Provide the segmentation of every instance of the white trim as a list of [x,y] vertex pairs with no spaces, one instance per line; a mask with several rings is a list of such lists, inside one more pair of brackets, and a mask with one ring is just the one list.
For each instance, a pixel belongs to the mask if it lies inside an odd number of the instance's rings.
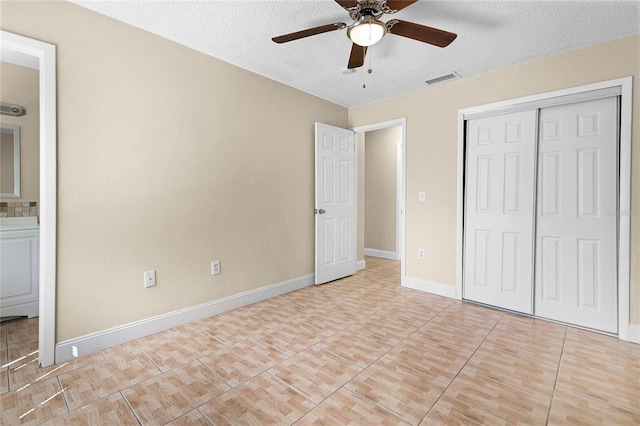
[[[621,95],[620,164],[619,204],[621,213],[631,211],[631,162],[632,126],[633,76],[622,78],[555,91],[458,110],[458,172],[457,205],[456,293],[461,299],[463,278],[462,258],[463,248],[463,206],[464,150],[465,120],[494,112],[498,114],[515,110],[525,104],[529,109],[552,104],[551,98],[569,97],[555,100],[564,104],[569,100],[586,100],[591,96],[601,97],[608,94],[610,89]],[[630,214],[621,214],[619,224],[618,298],[618,338],[624,340],[630,340],[630,320],[629,313],[630,291]],[[600,91],[596,93],[586,93]]]
[[395,247],[395,256],[394,260],[400,260],[401,258],[400,254],[401,250],[401,238],[400,236],[402,231],[401,227],[404,195],[403,192],[404,183],[403,178],[403,171],[404,169],[403,164],[404,154],[403,156],[404,146],[402,140],[397,141],[396,160],[396,211],[395,232],[396,236]]
[[356,263],[356,271],[358,271],[366,269],[366,261],[364,260],[358,260]]
[[314,273],[279,283],[191,307],[105,330],[61,342],[56,345],[56,363],[65,362],[78,356],[94,352],[124,343],[211,316],[297,290],[314,284]]
[[20,169],[21,165],[21,143],[20,126],[10,124],[0,123],[0,127],[3,134],[11,134],[13,137],[13,171],[14,187],[12,193],[0,193],[0,197],[7,198],[19,198],[21,189],[21,181],[20,183],[21,173]]
[[56,46],[5,31],[0,31],[0,37],[2,48],[37,58],[39,66],[40,144],[40,244],[39,321],[39,362],[42,367],[54,364],[55,343],[56,275],[56,203],[57,191],[56,126]]
[[[633,117],[632,113],[633,95],[633,77],[628,77],[621,79],[615,80],[622,88],[620,108],[620,142],[619,171],[620,175],[619,188],[619,204],[620,212],[631,212],[631,183],[632,169],[631,165],[632,153],[632,133]],[[618,335],[620,339],[630,340],[630,273],[631,251],[631,214],[620,215],[619,220],[618,299]],[[637,338],[636,343],[640,343]]]
[[465,157],[465,136],[466,132],[465,123],[465,118],[463,113],[460,109],[458,112],[458,131],[457,154],[457,205],[456,214],[457,214],[456,223],[456,299],[461,300],[463,292],[463,269],[464,231],[463,227],[464,209],[464,181],[465,165],[464,161]]
[[387,259],[394,260],[399,260],[397,253],[395,252],[383,250],[368,248],[364,248],[364,254],[365,256],[369,256]]
[[456,287],[454,286],[431,281],[424,280],[412,277],[405,277],[402,281],[402,286],[442,296],[451,298],[456,299]]
[[640,325],[633,324],[629,324],[628,329],[627,341],[632,342],[638,344],[640,344]]
[[600,84],[593,85],[583,86],[586,90],[575,92],[571,89],[565,89],[554,92],[550,92],[551,96],[542,98],[538,95],[529,96],[517,99],[517,104],[509,100],[464,109],[465,120],[475,119],[502,114],[518,112],[534,109],[538,109],[553,106],[575,103],[587,100],[592,100],[621,95],[621,90],[620,86],[610,86],[600,87]]
[[[399,185],[401,189],[398,193],[397,201],[399,209],[397,217],[398,225],[400,231],[397,235],[396,243],[397,245],[397,256],[401,262],[401,283],[406,273],[405,245],[406,243],[406,192],[407,172],[406,168],[407,160],[407,118],[400,118],[382,122],[365,125],[352,128],[355,133],[364,133],[370,131],[379,130],[392,127],[401,126],[402,130],[402,135],[401,144],[403,148],[401,158],[401,170],[399,174],[401,181]],[[357,149],[356,151],[356,167],[357,165]],[[355,171],[354,179],[357,176],[357,171]],[[357,196],[357,186],[356,188],[356,198]]]

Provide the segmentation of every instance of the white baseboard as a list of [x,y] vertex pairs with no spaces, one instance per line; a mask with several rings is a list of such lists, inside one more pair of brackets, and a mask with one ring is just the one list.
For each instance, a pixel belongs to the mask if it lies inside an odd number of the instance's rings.
[[381,250],[368,248],[364,248],[364,254],[365,256],[369,256],[387,259],[394,260],[399,260],[399,258],[396,253],[396,252]]
[[356,272],[362,270],[366,269],[366,264],[365,260],[360,260],[356,262]]
[[401,279],[402,286],[434,294],[451,298],[456,298],[456,286],[443,284],[441,283],[429,281],[411,277],[406,277],[406,276]]
[[632,343],[640,344],[640,325],[630,324],[628,326],[628,333],[627,337],[629,342],[634,342]]
[[139,321],[64,341],[56,344],[55,357],[55,364],[67,361],[81,355],[91,353],[176,327],[194,321],[274,297],[312,285],[314,281],[314,274],[310,274],[301,277],[202,304]]

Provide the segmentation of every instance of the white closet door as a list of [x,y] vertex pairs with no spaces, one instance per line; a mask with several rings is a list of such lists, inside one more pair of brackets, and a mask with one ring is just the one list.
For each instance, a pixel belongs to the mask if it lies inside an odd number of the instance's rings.
[[535,315],[613,333],[617,333],[617,215],[617,184],[618,117],[617,98],[612,97],[542,109],[540,113],[540,130],[538,178],[538,209],[536,245]]
[[535,156],[537,123],[536,110],[528,111],[469,120],[467,124],[467,162],[465,182],[465,229],[463,298],[525,313],[532,314],[533,261]]

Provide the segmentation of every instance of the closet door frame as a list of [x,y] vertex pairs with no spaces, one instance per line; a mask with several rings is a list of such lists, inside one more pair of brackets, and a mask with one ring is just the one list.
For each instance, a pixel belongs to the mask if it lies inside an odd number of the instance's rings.
[[499,114],[575,102],[602,97],[620,96],[620,115],[619,194],[618,259],[617,263],[618,275],[618,339],[640,342],[640,336],[630,335],[630,311],[629,307],[630,295],[630,266],[631,182],[631,163],[633,76],[622,78],[519,98],[462,109],[458,111],[458,160],[457,165],[458,183],[457,187],[456,298],[461,300],[463,294],[464,194],[466,121],[470,119]]

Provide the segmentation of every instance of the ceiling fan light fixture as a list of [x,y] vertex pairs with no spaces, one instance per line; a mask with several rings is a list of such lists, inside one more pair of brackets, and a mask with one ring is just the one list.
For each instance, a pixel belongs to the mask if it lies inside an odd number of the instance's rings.
[[387,28],[385,24],[379,21],[374,17],[369,15],[365,15],[353,26],[348,29],[347,34],[350,39],[356,44],[360,46],[367,47],[379,42],[387,32]]

